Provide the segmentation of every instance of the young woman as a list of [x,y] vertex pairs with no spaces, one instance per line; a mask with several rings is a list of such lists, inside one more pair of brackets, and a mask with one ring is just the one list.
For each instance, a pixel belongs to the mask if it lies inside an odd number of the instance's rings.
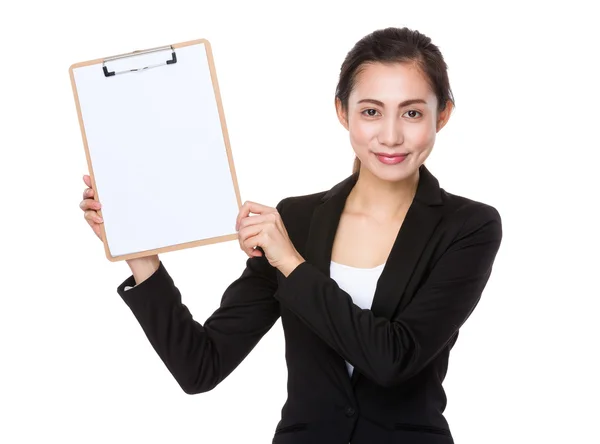
[[[449,353],[458,338],[458,331],[476,306],[487,282],[503,235],[499,212],[490,205],[446,192],[424,164],[432,150],[437,132],[447,123],[454,104],[443,56],[424,34],[404,28],[388,28],[368,34],[355,45],[343,62],[334,102],[340,122],[347,130],[356,156],[353,173],[327,191],[282,199],[275,208],[248,201],[243,205],[236,221],[241,249],[249,255],[244,271],[224,292],[220,306],[201,326],[181,301],[181,294],[157,255],[127,261],[133,273],[116,290],[131,309],[158,354],[186,394],[199,393],[213,389],[234,370],[281,315],[285,335],[288,376],[288,397],[272,443],[454,443],[445,417],[446,397],[442,385],[447,369]],[[99,236],[99,203],[95,202],[93,189],[86,189],[81,206],[90,225]],[[83,178],[90,188],[89,175]]]

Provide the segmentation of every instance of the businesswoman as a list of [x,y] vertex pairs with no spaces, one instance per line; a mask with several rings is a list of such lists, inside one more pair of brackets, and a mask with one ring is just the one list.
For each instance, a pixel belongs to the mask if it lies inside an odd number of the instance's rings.
[[[180,291],[157,256],[127,260],[133,274],[116,289],[134,314],[157,353],[185,392],[190,394],[211,391],[234,370],[281,315],[286,342],[287,398],[272,443],[298,443],[357,444],[396,443],[451,444],[454,440],[445,417],[446,397],[442,385],[447,369],[449,355],[461,327],[476,306],[490,276],[502,236],[501,217],[493,206],[446,192],[424,164],[432,150],[437,132],[447,123],[454,103],[442,54],[426,35],[409,29],[388,28],[373,32],[356,43],[342,64],[334,103],[341,124],[347,129],[356,158],[352,174],[323,192],[284,198],[274,208],[254,202],[244,202],[236,221],[241,249],[249,256],[241,276],[225,289],[219,308],[201,326],[182,302]],[[100,237],[100,204],[94,200],[94,190],[87,188],[81,206],[88,222]],[[91,187],[88,175],[83,180]]]

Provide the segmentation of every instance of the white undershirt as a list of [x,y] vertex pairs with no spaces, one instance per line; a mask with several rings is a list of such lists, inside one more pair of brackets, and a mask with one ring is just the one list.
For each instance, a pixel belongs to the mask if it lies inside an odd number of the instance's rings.
[[[383,270],[385,263],[373,268],[357,268],[331,261],[330,270],[330,277],[335,280],[339,287],[349,294],[355,304],[363,309],[370,309],[371,307],[377,282]],[[350,376],[352,375],[353,369],[352,365],[346,361],[346,365]],[[125,290],[134,288],[126,285]]]
[[[330,277],[335,280],[339,287],[350,295],[354,304],[364,309],[370,309],[372,304],[377,282],[383,270],[385,263],[373,268],[359,268],[341,264],[331,261],[330,272]],[[353,370],[353,366],[346,360],[346,366],[351,377]]]

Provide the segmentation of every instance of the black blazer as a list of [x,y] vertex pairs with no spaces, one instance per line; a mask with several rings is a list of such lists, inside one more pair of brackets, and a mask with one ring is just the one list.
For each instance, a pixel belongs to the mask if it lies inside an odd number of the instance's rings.
[[[387,443],[452,444],[453,440],[449,426],[443,415],[447,400],[442,385],[447,369],[449,353],[457,339],[459,329],[476,306],[487,282],[502,238],[501,218],[495,207],[446,192],[423,164],[417,190],[378,282],[371,309],[362,309],[330,278],[329,270],[333,241],[346,199],[359,175],[353,174],[329,190],[309,195],[286,197],[277,206],[292,242],[305,261],[287,277],[270,265],[264,256],[249,258],[241,275],[225,289],[219,308],[202,325],[194,321],[171,277],[161,261],[158,271],[128,292],[123,287],[136,285],[132,275],[116,289],[137,319],[154,348],[185,393],[192,394],[210,391],[233,371],[281,315],[286,342],[287,388],[288,396],[272,442],[278,444],[289,443],[366,444]],[[354,366],[353,376],[349,377],[344,359]]]

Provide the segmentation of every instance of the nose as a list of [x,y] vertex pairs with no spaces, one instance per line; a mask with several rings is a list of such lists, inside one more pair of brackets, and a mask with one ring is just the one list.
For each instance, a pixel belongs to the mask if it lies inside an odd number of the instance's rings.
[[401,123],[396,119],[392,116],[387,116],[382,122],[379,133],[378,138],[379,143],[383,145],[392,147],[397,145],[402,142]]

